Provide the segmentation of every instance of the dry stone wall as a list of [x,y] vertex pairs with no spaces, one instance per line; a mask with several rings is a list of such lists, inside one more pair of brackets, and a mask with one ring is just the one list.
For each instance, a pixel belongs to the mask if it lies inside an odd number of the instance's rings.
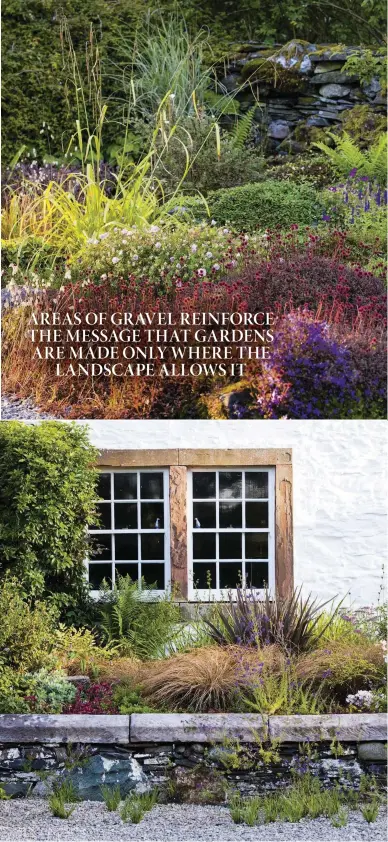
[[242,113],[255,106],[254,116],[256,142],[264,143],[269,151],[302,151],[305,141],[310,138],[309,129],[314,128],[329,128],[341,124],[344,113],[356,105],[365,104],[378,113],[386,112],[386,102],[378,77],[373,77],[370,82],[364,83],[358,77],[344,70],[345,63],[350,56],[362,54],[359,47],[330,46],[293,42],[284,46],[278,45],[270,49],[264,44],[247,44],[217,72],[219,81],[227,91],[235,93]]

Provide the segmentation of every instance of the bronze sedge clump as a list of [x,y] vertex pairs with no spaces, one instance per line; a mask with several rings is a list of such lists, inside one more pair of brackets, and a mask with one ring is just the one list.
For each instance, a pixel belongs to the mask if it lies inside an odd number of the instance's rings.
[[229,605],[217,608],[215,621],[204,620],[214,641],[220,645],[233,644],[262,647],[272,644],[277,644],[290,653],[308,651],[314,648],[333,620],[339,607],[330,614],[326,623],[322,622],[324,606],[330,601],[320,604],[310,594],[303,600],[300,588],[294,590],[289,596],[283,597],[276,593],[273,597],[267,589],[264,599],[259,599],[253,590],[238,589],[236,602],[229,596]]
[[252,672],[259,663],[279,671],[284,660],[277,647],[267,647],[265,651],[259,651],[236,646],[221,647],[213,645],[199,648],[188,652],[179,653],[161,661],[154,660],[145,663],[140,667],[139,679],[142,695],[154,704],[169,709],[182,709],[196,711],[221,710],[231,710],[241,687],[248,680]]

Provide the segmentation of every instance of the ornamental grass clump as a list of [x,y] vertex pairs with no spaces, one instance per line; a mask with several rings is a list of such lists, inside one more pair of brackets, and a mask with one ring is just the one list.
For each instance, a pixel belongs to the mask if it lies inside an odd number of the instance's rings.
[[312,596],[302,597],[300,587],[284,598],[278,592],[272,595],[267,589],[263,600],[253,590],[237,589],[237,598],[235,602],[230,595],[228,607],[216,606],[216,621],[204,620],[214,641],[220,645],[235,644],[260,648],[275,644],[290,653],[307,651],[314,648],[334,617],[334,612],[328,617],[325,625],[318,627],[325,606],[333,600],[320,604]]

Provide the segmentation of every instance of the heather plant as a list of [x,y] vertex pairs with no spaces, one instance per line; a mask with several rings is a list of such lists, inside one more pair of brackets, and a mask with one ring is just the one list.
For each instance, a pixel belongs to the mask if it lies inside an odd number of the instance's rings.
[[350,694],[356,693],[362,688],[374,691],[375,687],[379,692],[385,679],[385,672],[384,651],[380,643],[369,643],[361,636],[357,642],[342,640],[328,642],[325,648],[320,648],[300,656],[295,663],[295,668],[298,679],[303,682],[313,683],[318,688],[324,682],[332,698],[346,705],[346,697]]

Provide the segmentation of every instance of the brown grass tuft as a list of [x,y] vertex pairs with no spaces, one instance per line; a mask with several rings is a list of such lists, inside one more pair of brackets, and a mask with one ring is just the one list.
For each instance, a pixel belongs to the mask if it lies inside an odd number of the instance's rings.
[[148,662],[142,665],[139,676],[143,695],[154,704],[170,709],[183,708],[197,711],[220,710],[230,709],[240,686],[249,682],[249,677],[254,674],[261,664],[276,669],[280,668],[282,657],[277,647],[271,646],[262,651],[233,646],[208,646],[188,652],[177,654],[165,660]]

